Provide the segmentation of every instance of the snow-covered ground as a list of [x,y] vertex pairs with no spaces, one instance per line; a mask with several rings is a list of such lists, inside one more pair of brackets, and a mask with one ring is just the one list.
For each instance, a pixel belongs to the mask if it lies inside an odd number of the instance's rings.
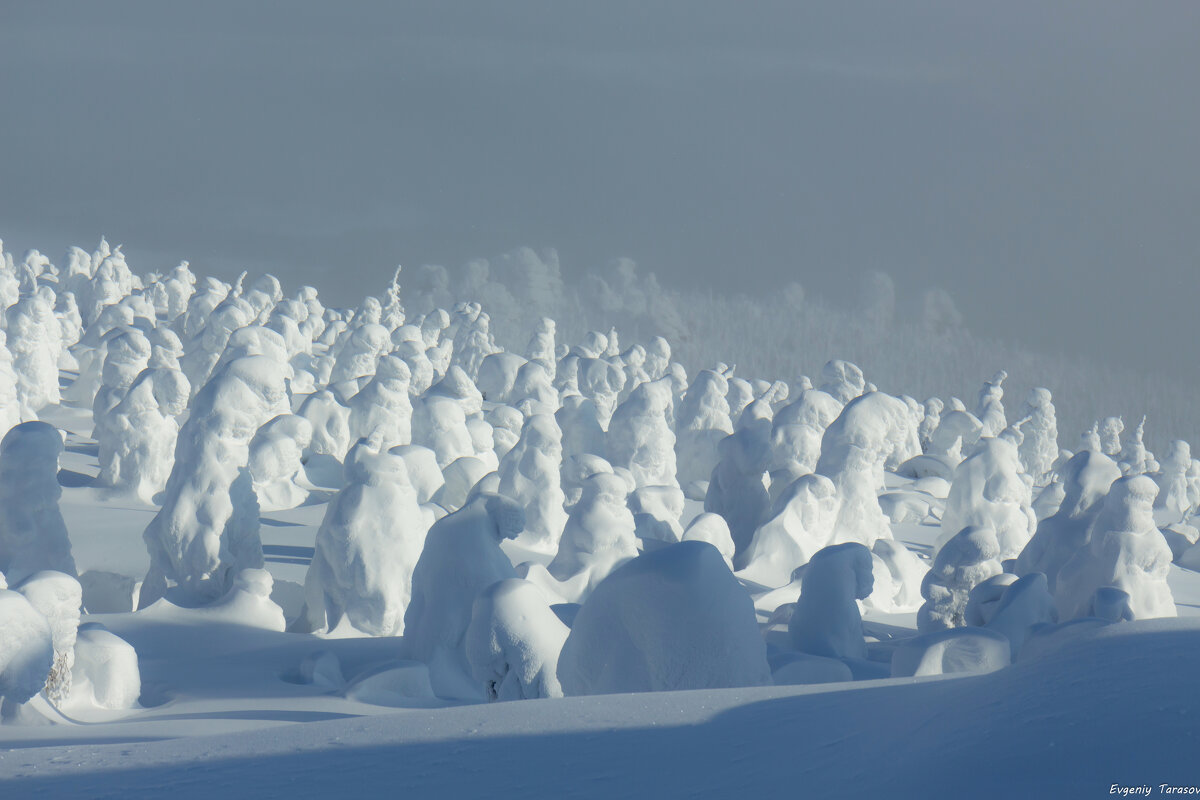
[[1188,786],[1197,733],[1194,673],[1200,658],[1200,463],[1181,440],[1155,458],[1136,427],[1113,417],[1060,435],[1051,393],[1039,388],[1018,404],[1005,396],[1006,372],[985,376],[976,402],[889,394],[853,363],[831,360],[816,377],[746,375],[718,361],[694,371],[673,360],[669,341],[625,342],[615,329],[561,342],[553,320],[539,320],[522,350],[498,347],[481,305],[406,312],[402,282],[356,309],[326,309],[308,287],[291,296],[270,276],[231,285],[197,278],[185,267],[141,279],[105,244],[92,255],[76,249],[61,270],[35,252],[18,264],[1,255],[0,409],[8,426],[0,446],[0,782],[7,796],[324,796],[393,790],[419,796],[751,796],[796,792],[837,796],[1095,796],[1128,786]]

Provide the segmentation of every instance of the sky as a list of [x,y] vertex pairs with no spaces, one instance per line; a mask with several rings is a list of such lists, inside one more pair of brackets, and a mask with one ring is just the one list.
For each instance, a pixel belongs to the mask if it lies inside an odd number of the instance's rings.
[[851,298],[867,270],[883,270],[896,279],[902,305],[935,284],[951,291],[973,332],[1022,342],[1034,349],[1101,357],[1150,368],[1195,372],[1192,344],[1200,335],[1195,299],[1200,293],[1200,101],[1200,2],[1051,2],[675,2],[237,3],[6,2],[0,4],[0,231],[10,251],[36,247],[59,261],[68,244],[123,243],[135,270],[164,269],[186,258],[202,273],[273,272],[290,284],[312,283],[337,304],[381,291],[396,264],[455,264],[525,245],[557,248],[569,278],[629,256],[667,285],[762,293],[792,280],[830,298]]

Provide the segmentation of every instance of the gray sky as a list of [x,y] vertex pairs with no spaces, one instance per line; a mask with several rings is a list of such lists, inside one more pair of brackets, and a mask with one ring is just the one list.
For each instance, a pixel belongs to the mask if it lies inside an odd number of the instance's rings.
[[1195,299],[1200,285],[1200,2],[1042,2],[705,3],[567,2],[319,4],[7,2],[0,4],[0,230],[8,249],[40,248],[57,261],[71,242],[91,247],[101,233],[125,244],[134,267],[150,271],[188,257],[198,269],[231,276],[242,267],[316,285],[338,303],[381,290],[395,263],[457,263],[524,245],[557,247],[568,270],[594,269],[616,256],[630,256],[666,282],[758,291],[791,279],[830,297],[849,297],[865,269],[884,269],[911,296],[932,283],[951,290],[977,333],[1021,340],[1039,349],[1102,354],[1195,372],[1192,344],[1200,335]]

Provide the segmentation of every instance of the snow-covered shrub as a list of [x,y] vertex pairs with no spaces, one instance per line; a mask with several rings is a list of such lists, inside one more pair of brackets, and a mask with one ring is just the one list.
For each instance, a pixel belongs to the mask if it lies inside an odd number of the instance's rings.
[[59,457],[63,450],[63,440],[58,430],[47,423],[34,421],[14,426],[0,442],[0,569],[13,586],[41,570],[53,570],[75,576],[76,568],[66,527],[58,505],[62,490],[58,482]]
[[13,358],[13,368],[17,378],[16,388],[23,419],[29,420],[36,419],[38,413],[47,406],[59,402],[58,360],[61,347],[61,333],[51,307],[42,295],[25,296],[6,310],[4,322],[7,330],[7,346]]
[[975,416],[979,419],[982,426],[980,438],[992,438],[998,436],[1007,426],[1003,401],[1003,384],[1008,376],[1004,370],[1000,370],[991,378],[985,382],[979,393]]
[[871,554],[869,549],[856,541],[826,547],[817,552],[808,563],[801,580],[801,593],[788,625],[789,636],[794,649],[808,654],[843,659],[847,658],[864,659],[866,654],[861,615],[856,601],[867,598],[873,591],[873,576]]
[[412,409],[409,390],[411,374],[407,364],[396,355],[385,355],[378,360],[373,376],[364,387],[349,399],[349,428],[351,441],[374,436],[378,438],[383,448],[410,443]]
[[714,370],[702,370],[689,386],[676,414],[676,457],[679,483],[686,488],[694,482],[707,481],[719,459],[718,444],[726,436],[734,432],[727,400],[728,382],[724,375]]
[[1044,485],[1059,455],[1056,414],[1050,391],[1044,388],[1033,388],[1019,410],[1020,430],[1023,437],[1018,448],[1018,453],[1023,470],[1034,480],[1035,485]]
[[514,538],[524,529],[524,511],[514,501],[499,495],[481,493],[459,510],[437,521],[429,531],[412,577],[412,595],[404,617],[404,645],[407,656],[428,664],[433,688],[440,697],[475,698],[482,696],[479,684],[472,676],[465,648],[466,633],[471,621],[474,602],[481,591],[499,581],[517,577],[511,563],[499,546],[501,541]]
[[1059,571],[1055,593],[1056,603],[1060,619],[1067,620],[1087,614],[1096,589],[1110,586],[1126,591],[1130,596],[1130,608],[1135,618],[1174,617],[1177,613],[1167,578],[1172,559],[1170,548],[1154,523],[1153,504],[1158,490],[1154,482],[1146,476],[1126,476],[1113,483],[1092,526],[1089,542],[1072,556]]
[[567,521],[560,472],[562,452],[561,440],[562,434],[553,416],[539,413],[526,419],[518,441],[499,464],[499,493],[511,498],[525,509],[525,530],[516,540],[523,546],[547,553],[557,553],[559,541]]
[[179,426],[176,418],[186,410],[190,389],[185,376],[177,369],[161,367],[144,369],[138,376],[115,407],[98,420],[93,434],[98,442],[101,484],[129,491],[148,503],[164,486],[173,466],[174,452]]
[[334,393],[328,390],[321,390],[306,397],[299,410],[299,415],[308,420],[313,430],[311,442],[308,447],[308,453],[331,456],[340,461],[349,449],[351,441],[349,429],[349,409],[340,403]]
[[1034,572],[1044,574],[1050,593],[1055,592],[1059,570],[1069,559],[1089,542],[1090,529],[1113,482],[1122,476],[1120,469],[1108,456],[1092,451],[1082,451],[1071,458],[1059,472],[1063,483],[1064,498],[1057,512],[1039,522],[1034,535],[1017,557],[1015,571],[1016,575],[1028,575]]
[[719,460],[712,473],[704,500],[704,511],[718,514],[726,520],[736,548],[735,564],[740,564],[744,552],[751,542],[754,533],[769,511],[770,499],[764,478],[770,455],[771,419],[751,414],[743,414],[734,433],[722,439],[718,446]]
[[54,652],[53,663],[46,681],[45,691],[47,698],[57,705],[61,705],[71,694],[72,684],[72,670],[75,659],[76,636],[80,621],[82,601],[82,589],[78,580],[70,575],[51,570],[43,570],[28,577],[15,587],[46,620],[50,628]]
[[819,390],[809,389],[802,392],[795,401],[781,409],[774,415],[772,424],[770,469],[773,475],[785,469],[798,476],[813,472],[820,457],[822,437],[829,426],[842,412],[843,404],[827,393]]
[[816,553],[831,543],[840,503],[836,488],[831,480],[823,475],[808,474],[791,483],[775,502],[771,517],[756,530],[744,556],[745,566],[738,574],[761,585],[776,588],[788,584],[795,569],[807,563]]
[[1021,468],[1017,444],[1005,436],[981,440],[975,451],[956,468],[942,519],[938,548],[968,526],[989,527],[995,534],[1000,547],[1000,559],[1015,558],[1030,540],[1036,527],[1036,517],[1032,509],[1031,482]]
[[735,548],[727,524],[723,518],[716,514],[704,512],[692,519],[681,537],[681,541],[704,541],[716,547],[725,560],[728,567],[732,570]]
[[308,495],[308,490],[300,485],[303,480],[303,454],[311,443],[313,432],[312,424],[303,416],[287,414],[274,417],[257,430],[249,445],[248,465],[254,490],[261,510],[272,511],[294,508],[304,502]]
[[346,485],[330,502],[314,543],[314,553],[305,581],[309,625],[314,629],[335,628],[344,616],[354,628],[373,636],[394,636],[404,632],[404,617],[412,590],[412,577],[425,537],[424,519],[403,458],[381,449],[377,439],[357,443],[346,459]]
[[637,556],[636,523],[627,503],[627,496],[631,488],[624,478],[614,474],[601,472],[584,480],[582,495],[570,512],[556,555],[547,568],[551,575],[559,581],[571,581],[578,584],[575,600],[581,600],[606,576],[622,563]]
[[931,568],[922,581],[921,594],[926,599],[917,614],[917,629],[923,633],[966,625],[965,614],[971,590],[980,583],[1003,571],[1000,561],[1000,547],[994,530],[987,527],[970,526],[964,528],[945,542],[938,552]]
[[499,701],[559,697],[563,694],[557,675],[558,658],[569,631],[551,609],[544,594],[534,585],[521,579],[506,579],[485,588],[475,599],[465,641],[466,653],[473,677],[481,684],[486,698]]
[[1191,503],[1188,494],[1188,472],[1192,464],[1192,459],[1189,445],[1186,441],[1176,440],[1171,443],[1166,455],[1162,460],[1160,470],[1154,477],[1158,487],[1158,494],[1155,500],[1155,508],[1163,510],[1174,522],[1183,519],[1191,508]]
[[749,596],[728,569],[718,550],[704,542],[686,541],[646,553],[620,567],[601,582],[580,609],[558,660],[558,676],[565,695],[578,695],[770,685],[771,679],[765,648]]
[[884,464],[918,454],[919,446],[916,436],[916,424],[905,403],[897,398],[878,392],[870,392],[852,400],[824,432],[816,472],[829,478],[837,490],[840,502],[833,535],[836,543],[855,541],[870,547],[877,539],[892,539],[890,525],[879,504],[877,493],[884,486]]
[[677,486],[676,475],[675,436],[671,428],[673,398],[669,381],[656,381],[641,383],[615,411],[609,424],[607,440],[607,458],[614,467],[626,467],[633,475],[637,486]]
[[249,443],[261,424],[286,409],[285,366],[265,356],[250,356],[231,361],[200,390],[193,402],[189,418],[178,434],[174,465],[167,481],[163,506],[143,534],[152,561],[140,595],[142,608],[163,596],[170,587],[177,586],[192,600],[215,599],[227,591],[233,574],[242,569],[262,567],[263,557],[259,533],[258,507],[248,469]]
[[55,659],[54,643],[50,626],[45,617],[21,594],[4,588],[4,577],[0,574],[0,704],[0,713],[7,715],[11,707],[24,703],[39,693],[45,686]]

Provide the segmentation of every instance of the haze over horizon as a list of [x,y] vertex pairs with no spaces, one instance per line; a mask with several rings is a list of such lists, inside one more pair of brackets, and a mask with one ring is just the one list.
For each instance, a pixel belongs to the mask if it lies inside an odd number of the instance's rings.
[[132,266],[146,272],[188,259],[205,273],[273,272],[292,285],[311,282],[339,303],[380,291],[396,263],[456,265],[524,245],[558,248],[569,278],[625,255],[670,285],[763,293],[792,279],[837,302],[853,297],[863,273],[880,269],[895,278],[903,302],[930,285],[948,289],[976,334],[1196,377],[1189,346],[1200,334],[1194,303],[1200,286],[1200,235],[1193,220],[1200,201],[1200,106],[1191,99],[1200,65],[1200,6],[1190,3],[967,6],[948,2],[715,5],[611,3],[580,7],[524,0],[506,5],[288,4],[285,8],[228,2],[182,7],[145,3],[7,3],[0,10],[0,92],[7,120],[0,128],[0,236],[11,251],[39,248],[59,264],[67,244],[93,247],[101,234],[126,244]]

